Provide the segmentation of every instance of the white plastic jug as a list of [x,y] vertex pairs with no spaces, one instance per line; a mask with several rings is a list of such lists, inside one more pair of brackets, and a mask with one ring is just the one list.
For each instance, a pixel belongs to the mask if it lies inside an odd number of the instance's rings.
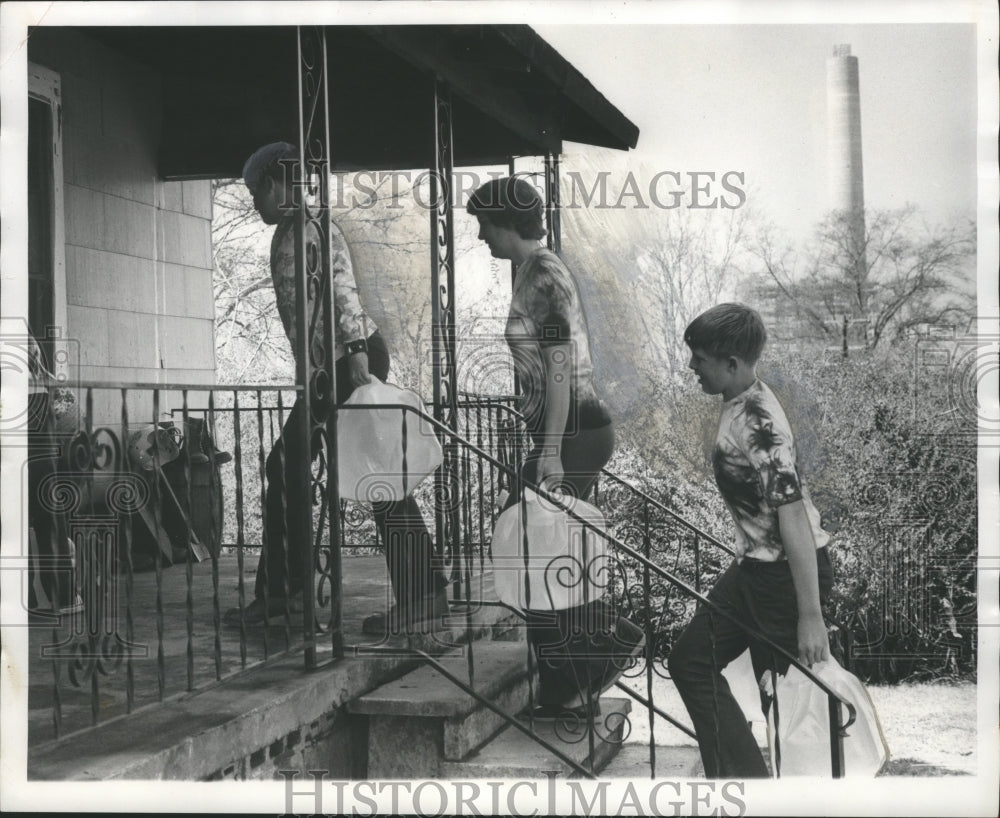
[[[338,415],[337,427],[339,484],[341,497],[368,503],[402,500],[441,464],[443,458],[441,446],[430,423],[413,411],[405,411],[399,408],[343,408],[383,404],[402,404],[423,413],[423,403],[416,393],[382,382],[372,375],[371,382],[356,388],[344,404]],[[405,420],[405,470],[404,465],[404,416]]]
[[[610,569],[604,537],[599,533],[606,530],[604,517],[597,508],[581,500],[567,496],[561,496],[566,506],[597,529],[593,530],[529,489],[525,490],[525,500],[514,505],[501,514],[494,529],[492,544],[495,589],[500,601],[520,609],[561,610],[579,606],[602,597],[610,581]],[[527,534],[528,567],[525,567],[525,530]],[[527,575],[529,594],[524,588]]]

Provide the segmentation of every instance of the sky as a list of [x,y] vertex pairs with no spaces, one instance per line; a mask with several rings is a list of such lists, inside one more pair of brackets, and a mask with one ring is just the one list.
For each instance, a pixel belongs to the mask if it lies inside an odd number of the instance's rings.
[[[658,170],[744,172],[751,201],[791,235],[800,237],[827,211],[825,63],[835,43],[848,43],[859,60],[866,204],[871,208],[895,208],[912,201],[935,223],[974,213],[976,200],[977,48],[982,43],[973,21],[984,21],[983,30],[994,31],[995,10],[984,0],[841,1],[835,4],[781,0],[617,0],[484,0],[480,2],[284,3],[244,2],[152,3],[23,3],[47,23],[195,24],[384,23],[529,23],[641,129],[636,156]],[[995,86],[996,34],[984,58]]]
[[976,199],[976,129],[977,101],[976,32],[973,24],[922,24],[676,25],[657,23],[646,25],[537,25],[533,27],[641,129],[634,155],[665,171],[744,171],[751,201],[794,236],[809,228],[828,210],[826,135],[826,63],[834,44],[848,43],[859,62],[865,200],[868,208],[894,208],[913,202],[934,222],[974,215]]

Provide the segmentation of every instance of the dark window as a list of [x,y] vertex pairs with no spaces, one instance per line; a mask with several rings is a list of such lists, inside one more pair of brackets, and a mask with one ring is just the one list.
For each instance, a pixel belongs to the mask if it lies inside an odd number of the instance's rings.
[[41,346],[47,368],[52,369],[52,346],[47,330],[55,325],[54,300],[54,204],[52,107],[45,101],[29,96],[28,199],[28,221],[29,329]]

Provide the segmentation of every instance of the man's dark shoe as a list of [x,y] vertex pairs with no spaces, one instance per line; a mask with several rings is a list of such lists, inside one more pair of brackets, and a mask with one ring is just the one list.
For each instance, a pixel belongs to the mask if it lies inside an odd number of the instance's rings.
[[[530,711],[532,719],[541,721],[556,720],[567,722],[580,722],[590,720],[601,714],[601,708],[598,699],[594,698],[590,706],[586,703],[573,707],[546,705],[538,705]],[[529,712],[525,711],[525,718]]]

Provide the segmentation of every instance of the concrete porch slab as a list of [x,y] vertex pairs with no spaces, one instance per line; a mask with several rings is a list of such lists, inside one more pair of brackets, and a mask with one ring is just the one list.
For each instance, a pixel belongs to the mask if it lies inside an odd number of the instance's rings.
[[[221,622],[216,631],[215,620],[240,604],[239,561],[234,554],[219,557],[215,578],[211,561],[164,568],[158,584],[154,570],[134,574],[130,590],[125,576],[117,576],[116,608],[110,622],[84,622],[84,615],[64,616],[54,623],[30,623],[28,664],[28,725],[30,746],[36,746],[128,713],[200,689],[292,650],[301,657],[301,617],[280,618],[269,628],[248,628],[242,645],[240,629]],[[362,619],[391,603],[384,557],[378,556],[343,556],[343,638],[351,655],[383,651],[399,642],[362,634]],[[88,633],[96,625],[128,645],[115,658],[81,659],[78,652],[86,647]],[[244,605],[252,599],[256,555],[247,554],[243,561]],[[474,577],[472,593],[476,598],[493,599],[491,576]],[[465,618],[456,611],[448,620],[449,632],[460,630]],[[319,652],[330,655],[331,644],[320,636]],[[443,637],[435,653],[455,644],[453,639]],[[54,725],[57,703],[61,725],[57,736]]]
[[[212,593],[198,593],[198,588],[211,587],[211,565],[193,565],[193,618],[199,624],[191,641],[186,636],[188,586],[183,565],[171,570],[161,589],[166,627],[164,670],[171,685],[162,701],[158,699],[156,648],[131,663],[137,699],[132,713],[126,713],[124,666],[114,675],[100,680],[101,724],[88,728],[91,705],[89,686],[71,687],[62,672],[64,722],[83,728],[55,740],[40,739],[51,722],[52,661],[30,660],[33,695],[29,694],[29,731],[28,780],[184,779],[195,780],[216,777],[274,777],[276,766],[294,745],[300,750],[313,736],[335,729],[346,731],[340,745],[367,746],[367,736],[353,736],[354,731],[365,728],[345,712],[343,704],[415,668],[418,662],[402,653],[414,647],[435,655],[456,645],[464,635],[466,616],[451,615],[448,628],[434,634],[379,640],[361,634],[363,616],[384,606],[386,600],[385,565],[383,557],[344,558],[344,636],[348,647],[344,659],[307,672],[300,650],[275,657],[241,670],[238,631],[222,630],[221,649],[225,667],[233,672],[218,682],[215,677]],[[475,636],[488,638],[511,627],[514,615],[502,607],[482,606],[470,613]],[[189,640],[195,649],[205,649],[192,669],[197,690],[186,692],[185,647]],[[346,775],[363,768],[365,758],[326,759],[326,763]],[[247,639],[250,656],[259,655],[264,634],[255,632]],[[236,596],[230,577],[220,609]],[[272,641],[279,642],[283,628],[270,628]],[[141,624],[150,627],[155,641],[155,615]],[[333,655],[329,649],[320,652],[320,661]]]

